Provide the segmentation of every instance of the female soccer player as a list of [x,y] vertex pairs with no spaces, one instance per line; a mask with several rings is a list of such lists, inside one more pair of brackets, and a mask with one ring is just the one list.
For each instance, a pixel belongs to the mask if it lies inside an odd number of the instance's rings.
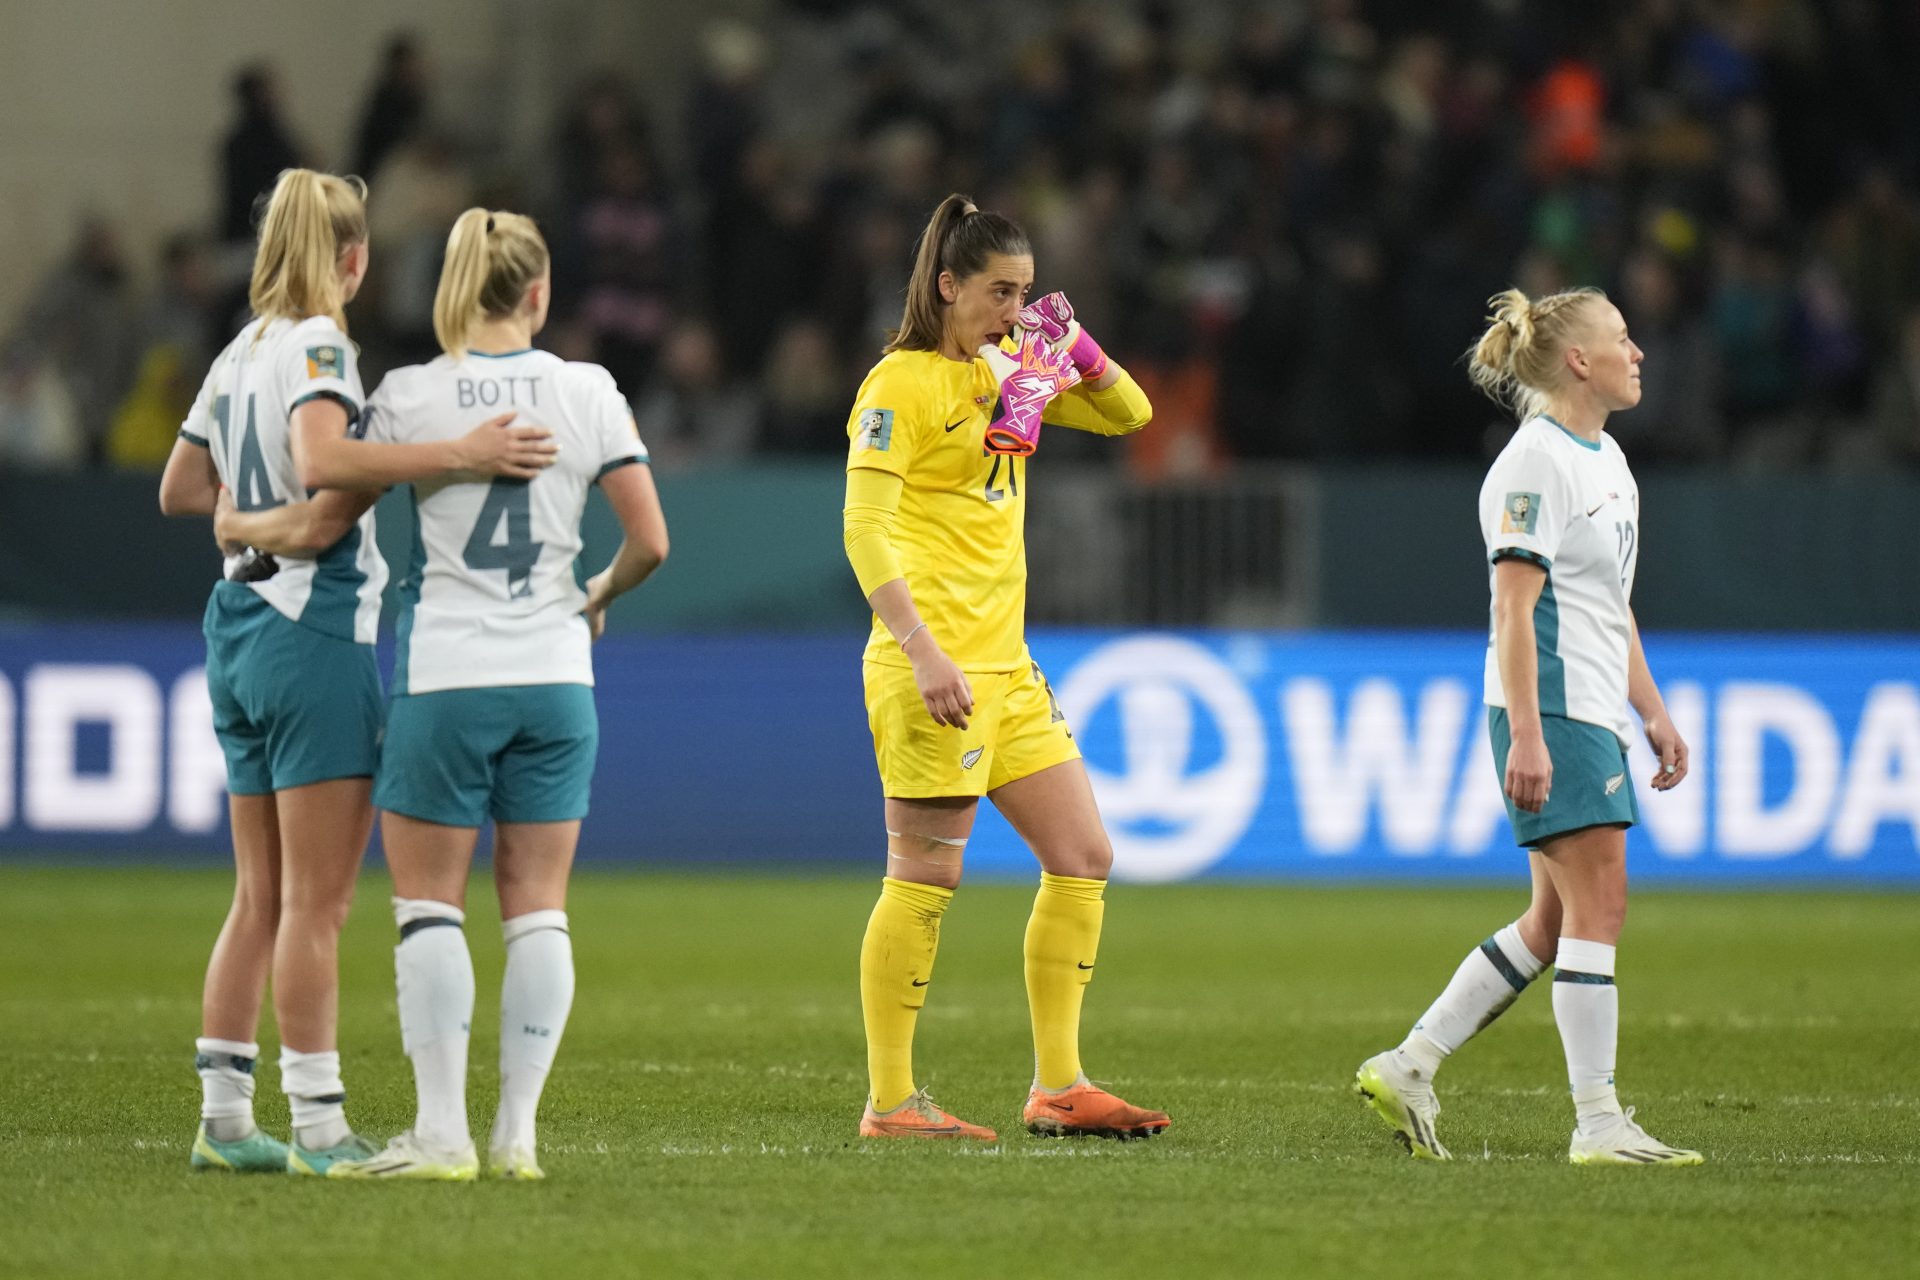
[[1024,640],[1025,571],[1023,469],[1045,420],[1112,436],[1146,426],[1152,409],[1134,381],[1083,332],[1057,294],[1022,312],[1035,272],[1029,239],[1017,225],[954,194],[941,203],[921,236],[900,328],[862,385],[850,416],[844,531],[847,553],[876,616],[864,661],[866,698],[885,797],[887,871],[860,953],[871,1093],[858,1130],[863,1137],[996,1137],[994,1130],[957,1120],[916,1089],[910,1059],[915,1022],[932,976],[941,918],[960,880],[963,850],[984,793],[1034,850],[1043,874],[1025,942],[1025,968],[1035,1044],[1035,1077],[1022,1120],[1037,1135],[1151,1136],[1169,1124],[1166,1114],[1132,1106],[1087,1082],[1077,1052],[1081,1001],[1096,959],[1111,852],[1077,746]]
[[[195,1063],[203,1084],[203,1122],[190,1157],[195,1167],[323,1174],[335,1160],[372,1152],[346,1123],[337,1049],[337,945],[371,823],[369,796],[381,716],[373,636],[385,574],[368,518],[335,522],[303,563],[252,562],[246,581],[217,582],[206,611],[208,689],[227,762],[237,877],[235,899],[209,962]],[[282,174],[265,209],[250,289],[254,317],[215,360],[161,478],[160,504],[167,514],[210,514],[223,487],[243,512],[289,505],[304,513],[306,490],[321,484],[373,483],[468,469],[530,475],[551,458],[544,430],[486,428],[434,449],[366,450],[343,462],[339,451],[361,416],[362,391],[341,308],[355,295],[369,263],[363,187],[358,181],[295,169]],[[257,1130],[251,1114],[258,1014],[269,970],[282,1043],[281,1073],[295,1125],[292,1147]]]
[[[569,873],[588,799],[598,740],[590,649],[611,600],[641,583],[668,554],[665,522],[632,414],[608,372],[532,349],[551,299],[548,247],[530,218],[476,208],[463,213],[450,235],[435,305],[435,328],[445,355],[389,374],[369,404],[370,439],[424,448],[504,406],[539,418],[557,437],[559,461],[535,480],[420,483],[413,488],[418,535],[403,585],[394,688],[374,795],[395,890],[396,969],[403,1044],[413,1064],[419,1102],[414,1125],[376,1155],[334,1165],[333,1177],[468,1180],[479,1172],[464,1093],[475,980],[463,931],[466,884],[479,826],[495,822],[495,872],[507,949],[501,1008],[501,1099],[490,1146],[490,1169],[503,1178],[538,1179],[534,1115],[572,1004],[574,977],[565,901]],[[581,590],[572,575],[588,491],[600,484],[627,535],[612,563]],[[245,529],[256,545],[282,550],[275,530]]]
[[1581,289],[1532,300],[1514,289],[1494,297],[1489,327],[1469,356],[1471,377],[1486,394],[1517,411],[1522,423],[1482,483],[1479,510],[1491,567],[1491,638],[1484,678],[1492,745],[1517,842],[1529,850],[1533,897],[1527,912],[1469,953],[1444,991],[1398,1047],[1362,1063],[1354,1089],[1417,1158],[1450,1159],[1434,1128],[1439,1111],[1431,1081],[1441,1062],[1502,1012],[1550,962],[1556,967],[1553,1001],[1576,1111],[1569,1160],[1580,1165],[1696,1165],[1703,1156],[1652,1139],[1619,1104],[1614,1083],[1618,1014],[1614,953],[1626,910],[1625,832],[1639,817],[1626,759],[1630,703],[1660,764],[1650,785],[1668,791],[1688,775],[1688,748],[1671,721],[1646,661],[1629,601],[1637,562],[1639,494],[1619,447],[1604,431],[1609,415],[1639,402],[1641,353],[1616,307],[1598,290]]

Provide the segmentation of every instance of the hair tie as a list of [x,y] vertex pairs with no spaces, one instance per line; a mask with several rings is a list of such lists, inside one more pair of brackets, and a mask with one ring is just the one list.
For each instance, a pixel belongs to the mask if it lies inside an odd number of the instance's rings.
[[486,225],[485,229],[487,234],[492,234],[495,229],[495,220],[493,216],[489,215],[486,221]]

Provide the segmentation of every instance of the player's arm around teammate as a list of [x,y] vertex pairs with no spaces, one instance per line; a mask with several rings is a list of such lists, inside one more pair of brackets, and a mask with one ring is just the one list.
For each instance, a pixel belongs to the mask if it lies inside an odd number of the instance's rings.
[[216,536],[224,547],[250,547],[276,555],[311,559],[339,541],[387,487],[421,480],[484,477],[530,479],[554,462],[558,451],[549,429],[534,424],[511,426],[519,410],[499,415],[450,440],[402,444],[367,441],[338,401],[318,397],[294,408],[291,438],[295,467],[304,488],[321,491],[308,500],[242,513],[230,498],[213,506]]
[[[384,1180],[472,1178],[480,1166],[468,1126],[465,1086],[475,985],[464,929],[467,882],[480,826],[494,822],[494,871],[508,956],[501,994],[500,1103],[490,1140],[490,1170],[514,1180],[543,1177],[536,1155],[536,1111],[569,1015],[575,982],[566,895],[598,746],[591,651],[610,601],[644,581],[668,555],[666,524],[632,415],[609,374],[597,366],[567,363],[531,345],[546,318],[551,288],[547,246],[530,218],[475,208],[460,216],[450,236],[434,312],[442,357],[389,375],[376,398],[372,435],[386,448],[432,448],[489,405],[525,404],[565,442],[555,464],[533,478],[415,484],[416,550],[402,589],[399,652],[375,797],[395,893],[395,967],[403,1046],[413,1064],[418,1107],[413,1125],[371,1158],[337,1166],[334,1176]],[[609,565],[583,590],[573,579],[587,494],[597,482],[606,494],[626,537]]]
[[1666,1146],[1643,1131],[1619,1105],[1614,1082],[1618,1021],[1615,954],[1627,907],[1625,832],[1639,817],[1627,769],[1625,708],[1631,705],[1659,762],[1651,788],[1666,791],[1686,778],[1688,747],[1673,727],[1642,650],[1629,600],[1638,552],[1638,490],[1617,445],[1603,434],[1609,415],[1638,403],[1641,354],[1617,309],[1596,290],[1576,290],[1533,301],[1512,290],[1495,298],[1491,325],[1470,355],[1470,372],[1481,389],[1516,410],[1523,421],[1483,484],[1479,509],[1490,561],[1491,639],[1485,682],[1493,751],[1517,842],[1528,849],[1533,898],[1526,913],[1469,953],[1444,991],[1398,1046],[1363,1063],[1354,1088],[1418,1158],[1450,1159],[1434,1128],[1439,1110],[1431,1082],[1442,1061],[1504,1011],[1551,962],[1556,968],[1553,1003],[1577,1115],[1568,1155],[1574,1164],[1698,1165],[1700,1153]]
[[[1090,1084],[1081,1070],[1078,1041],[1082,996],[1095,964],[1112,853],[1072,736],[1024,642],[1023,468],[1064,384],[1092,383],[1074,423],[1118,433],[1143,425],[1151,412],[1131,379],[1082,333],[1014,343],[1034,271],[1030,243],[1018,226],[955,195],[942,203],[921,236],[901,327],[862,386],[851,415],[844,531],[847,553],[876,617],[864,664],[868,707],[884,793],[888,870],[860,952],[870,1086],[861,1135],[994,1138],[994,1130],[957,1120],[914,1086],[912,1035],[932,974],[942,916],[956,888],[981,795],[989,795],[1031,847],[1043,871],[1024,951],[1037,1068],[1022,1120],[1034,1133],[1148,1136],[1167,1126],[1165,1114],[1137,1108]],[[997,358],[1006,346],[1017,350],[1017,362]]]

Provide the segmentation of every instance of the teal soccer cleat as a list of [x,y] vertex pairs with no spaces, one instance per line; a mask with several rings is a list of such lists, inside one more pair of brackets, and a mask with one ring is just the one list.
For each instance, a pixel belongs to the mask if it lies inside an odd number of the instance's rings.
[[195,1170],[217,1170],[242,1173],[259,1172],[285,1173],[289,1166],[289,1148],[287,1144],[257,1129],[245,1138],[231,1142],[220,1142],[211,1138],[203,1121],[198,1130],[191,1150],[190,1163]]
[[379,1153],[380,1148],[370,1140],[357,1134],[350,1134],[348,1138],[338,1145],[320,1150],[309,1150],[300,1145],[297,1140],[287,1148],[285,1168],[288,1173],[296,1175],[326,1177],[335,1163],[368,1159]]

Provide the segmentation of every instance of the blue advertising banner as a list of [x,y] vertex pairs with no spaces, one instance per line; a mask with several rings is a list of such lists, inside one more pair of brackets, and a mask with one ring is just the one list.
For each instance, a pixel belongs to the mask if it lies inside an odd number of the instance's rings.
[[[882,806],[862,700],[859,658],[863,636],[607,638],[594,648],[601,747],[579,856],[588,861],[795,863],[802,868],[830,861],[878,867],[885,851]],[[53,853],[124,859],[228,856],[224,760],[212,728],[204,676],[204,643],[196,627],[177,625],[0,627],[0,855]],[[391,665],[391,642],[382,641],[382,666]]]
[[[1511,839],[1488,742],[1481,687],[1486,638],[1478,634],[1382,632],[1325,634],[1041,634],[1031,644],[1079,738],[1116,851],[1117,874],[1136,880],[1170,880],[1199,875],[1386,879],[1513,875],[1526,865]],[[1634,742],[1629,767],[1643,820],[1629,836],[1629,873],[1638,880],[1920,881],[1920,642],[1821,637],[1650,636],[1644,642],[1671,715],[1691,749],[1691,774],[1682,786],[1656,795],[1648,785],[1656,765],[1643,739]],[[1028,865],[1015,837],[998,821],[983,824],[968,852],[975,868]]]
[[[1031,643],[1081,744],[1116,850],[1116,875],[1149,882],[1193,877],[1418,879],[1512,877],[1525,865],[1511,841],[1487,742],[1479,689],[1485,638],[1467,633],[1166,634],[1041,631]],[[1643,819],[1629,838],[1630,870],[1637,881],[1920,883],[1920,640],[1652,635],[1646,643],[1673,717],[1692,749],[1692,776],[1670,793],[1647,789],[1655,764],[1640,742],[1629,760]],[[586,860],[861,866],[878,873],[883,843],[879,790],[861,700],[857,637],[614,638],[596,649],[603,747],[581,853]],[[0,627],[0,851],[123,857],[223,855],[225,843],[224,770],[206,703],[200,637],[191,626]],[[1002,820],[985,811],[966,855],[973,874],[1031,876],[1034,863]]]

